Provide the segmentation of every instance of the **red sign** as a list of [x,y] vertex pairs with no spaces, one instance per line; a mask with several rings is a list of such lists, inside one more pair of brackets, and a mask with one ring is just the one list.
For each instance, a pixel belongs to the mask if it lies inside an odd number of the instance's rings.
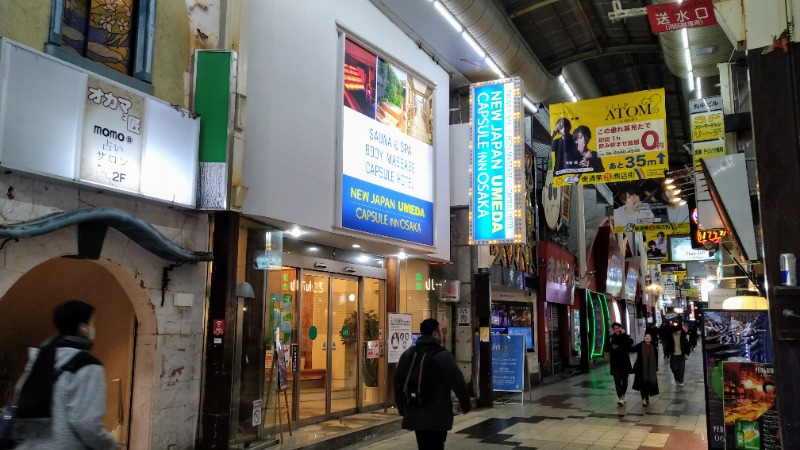
[[213,324],[212,331],[214,336],[221,336],[224,334],[225,326],[225,320],[213,320]]
[[657,33],[680,30],[686,28],[693,28],[713,25],[717,23],[712,0],[687,0],[682,2],[666,3],[654,5],[647,5],[647,10],[648,16],[653,33]]
[[544,241],[539,241],[539,257],[544,260],[544,266],[543,276],[540,276],[541,287],[540,292],[544,292],[544,301],[558,303],[569,305],[573,303],[575,281],[576,259],[573,255],[554,244]]

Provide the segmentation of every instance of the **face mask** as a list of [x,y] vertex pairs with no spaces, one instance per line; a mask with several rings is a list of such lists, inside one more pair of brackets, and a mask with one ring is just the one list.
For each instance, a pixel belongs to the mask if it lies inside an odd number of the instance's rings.
[[88,339],[92,341],[92,343],[95,339],[95,336],[96,330],[94,326],[93,325],[89,327],[89,334]]

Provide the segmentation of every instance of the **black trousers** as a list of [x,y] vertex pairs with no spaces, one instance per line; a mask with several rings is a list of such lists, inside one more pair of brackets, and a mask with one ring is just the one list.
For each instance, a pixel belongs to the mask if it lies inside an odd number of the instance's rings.
[[618,397],[624,397],[627,391],[628,387],[628,382],[629,376],[628,374],[622,375],[616,373],[613,375],[616,391]]
[[418,448],[420,450],[443,450],[447,435],[447,431],[427,431],[415,430],[416,437]]
[[672,355],[670,358],[670,367],[673,374],[676,382],[680,383],[684,383],[685,363],[685,355]]

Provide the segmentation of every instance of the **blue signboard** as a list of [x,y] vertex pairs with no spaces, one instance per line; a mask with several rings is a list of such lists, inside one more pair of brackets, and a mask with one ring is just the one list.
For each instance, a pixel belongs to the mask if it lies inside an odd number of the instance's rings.
[[525,339],[524,335],[493,334],[490,336],[492,349],[492,385],[494,391],[513,392],[523,392],[524,388]]
[[472,244],[521,243],[525,234],[522,210],[524,206],[524,174],[522,160],[524,156],[520,87],[522,82],[517,78],[474,84],[471,88],[471,137],[472,157],[471,161],[472,175],[470,235]]
[[341,225],[345,228],[430,246],[434,243],[434,222],[433,213],[434,191],[433,110],[433,88],[417,77],[365,47],[346,39],[345,49],[341,139]]

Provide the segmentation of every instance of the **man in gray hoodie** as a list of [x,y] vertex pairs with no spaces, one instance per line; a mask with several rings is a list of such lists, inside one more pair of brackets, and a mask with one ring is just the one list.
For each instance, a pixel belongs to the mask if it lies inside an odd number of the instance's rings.
[[38,349],[31,349],[31,357],[16,387],[18,400],[17,419],[15,423],[14,438],[20,441],[15,449],[92,450],[110,450],[118,448],[110,432],[104,429],[102,420],[105,415],[106,390],[104,369],[99,361],[89,354],[94,338],[94,307],[81,301],[72,300],[58,306],[54,311],[53,322],[59,333]]

